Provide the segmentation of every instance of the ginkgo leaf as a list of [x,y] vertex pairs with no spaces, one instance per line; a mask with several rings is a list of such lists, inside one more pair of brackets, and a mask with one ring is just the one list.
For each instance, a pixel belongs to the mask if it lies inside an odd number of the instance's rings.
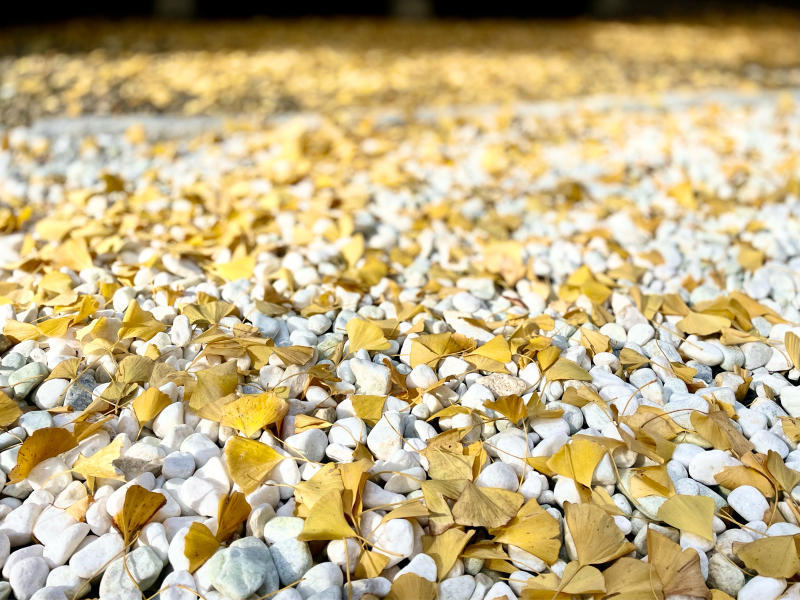
[[769,498],[775,496],[775,488],[769,478],[756,469],[740,465],[725,468],[714,475],[715,481],[720,485],[731,490],[744,485],[748,485],[754,487],[760,491],[765,497]]
[[169,396],[155,387],[150,387],[134,399],[132,406],[137,418],[140,423],[147,423],[151,421],[165,408],[171,403]]
[[380,395],[352,395],[351,400],[354,412],[360,418],[365,421],[368,425],[373,426],[380,420],[387,397]]
[[587,565],[581,565],[576,561],[571,561],[565,568],[560,579],[556,577],[548,577],[549,574],[541,575],[527,580],[524,587],[522,596],[523,600],[549,600],[553,599],[566,600],[582,595],[603,594],[606,590],[606,583],[602,573],[594,567]]
[[610,347],[610,338],[607,336],[597,331],[583,327],[580,329],[581,335],[581,343],[585,348],[591,352],[591,356],[603,352],[607,352]]
[[773,450],[768,450],[767,469],[783,490],[789,493],[800,483],[800,472],[786,466],[783,460],[779,454]]
[[546,370],[545,375],[548,381],[563,381],[567,380],[592,381],[592,376],[583,368],[576,363],[560,356],[553,365]]
[[21,342],[32,339],[37,339],[42,335],[36,325],[11,319],[7,319],[3,329],[3,334],[15,342]]
[[65,337],[67,331],[72,323],[72,316],[63,316],[65,317],[52,318],[39,323],[37,327],[42,336],[57,338]]
[[118,334],[120,340],[131,338],[137,338],[147,341],[159,332],[163,332],[166,328],[164,324],[154,318],[151,313],[143,309],[135,299],[131,299],[122,321],[122,325]]
[[365,248],[365,241],[363,235],[359,233],[357,233],[344,245],[340,248],[340,252],[347,262],[352,269],[364,254]]
[[226,280],[231,281],[235,281],[241,279],[247,279],[252,278],[257,258],[253,255],[244,255],[233,259],[228,262],[215,264],[213,268],[214,273]]
[[435,582],[432,582],[412,572],[408,572],[394,579],[389,593],[385,598],[388,600],[433,600],[437,594],[437,587]]
[[787,331],[785,335],[784,340],[786,351],[795,369],[800,369],[800,337],[791,331]]
[[220,542],[224,542],[233,536],[240,527],[247,519],[251,511],[251,506],[247,501],[244,494],[235,490],[228,496],[221,497],[218,508],[217,525],[217,532],[216,537]]
[[514,424],[518,424],[521,420],[527,416],[527,408],[522,398],[518,395],[510,395],[506,396],[502,396],[495,401],[490,401],[484,402],[484,406],[489,409],[499,412],[501,414]]
[[711,541],[714,539],[712,525],[715,509],[715,505],[712,498],[705,496],[694,496],[678,494],[667,499],[660,507],[658,511],[658,518],[663,521],[683,531],[689,532]]
[[438,448],[434,448],[423,452],[429,463],[428,474],[431,479],[440,480],[453,480],[472,479],[472,472],[474,461],[473,457],[446,451]]
[[55,379],[62,379],[73,380],[77,378],[81,360],[80,358],[70,358],[62,361],[51,371],[46,380]]
[[620,365],[627,371],[633,371],[643,367],[649,363],[649,359],[631,348],[623,348],[619,354]]
[[356,536],[355,532],[345,518],[341,492],[331,491],[319,499],[311,508],[304,522],[303,529],[297,539],[301,541],[320,540],[337,540]]
[[226,443],[224,451],[228,470],[233,480],[245,493],[249,494],[259,487],[269,474],[272,469],[285,457],[269,446],[260,442],[238,436],[234,436]]
[[141,530],[155,515],[166,502],[166,497],[162,494],[150,491],[140,485],[132,485],[127,489],[122,510],[114,518],[114,524],[123,536],[126,547],[135,540]]
[[212,409],[217,416],[214,420],[218,422],[221,411],[218,401],[234,392],[238,383],[238,373],[235,360],[230,360],[204,370],[196,371],[197,383],[192,392],[188,405],[194,410],[199,413],[205,409]]
[[762,537],[752,542],[742,544],[734,543],[734,553],[742,560],[746,567],[755,571],[761,576],[779,578],[788,578],[796,575],[800,567],[796,536],[792,535]]
[[385,350],[390,347],[390,343],[384,336],[383,332],[380,327],[364,319],[356,317],[349,320],[346,325],[346,329],[348,336],[350,353],[354,353],[362,349],[370,351],[376,351]]
[[720,332],[723,328],[730,327],[731,323],[730,319],[718,315],[693,312],[691,312],[676,323],[676,327],[684,333],[705,336]]
[[247,394],[226,403],[222,407],[222,412],[219,423],[240,431],[248,438],[261,429],[273,423],[277,423],[286,415],[289,407],[288,403],[272,391],[268,391],[261,394]]
[[429,509],[419,501],[414,500],[388,512],[381,520],[381,524],[393,519],[402,518],[410,518],[425,517],[429,515]]
[[184,554],[189,561],[188,572],[193,573],[207,561],[217,550],[220,546],[220,543],[206,525],[193,521],[184,539]]
[[505,371],[504,364],[511,361],[512,355],[508,342],[502,335],[497,335],[490,340],[477,348],[471,353],[464,355],[464,359],[471,363],[473,366],[482,370],[493,371]]
[[80,455],[73,465],[72,470],[85,478],[91,491],[94,489],[94,479],[98,477],[124,481],[124,476],[112,465],[113,461],[119,458],[122,452],[123,440],[118,438],[111,443],[88,457]]
[[474,530],[462,531],[463,530],[452,528],[438,535],[427,536],[423,536],[422,540],[424,553],[430,556],[436,562],[438,579],[441,581],[448,573],[475,532]]
[[579,563],[584,565],[605,563],[629,553],[635,549],[632,543],[627,542],[624,535],[611,516],[601,508],[591,504],[581,504],[565,503],[565,519],[574,543]]
[[64,429],[52,427],[37,430],[24,440],[18,452],[16,465],[9,474],[9,483],[16,483],[26,478],[36,465],[45,460],[56,456],[77,446],[77,440],[72,433]]
[[470,348],[475,345],[466,337],[455,333],[446,332],[438,334],[424,334],[412,339],[409,357],[409,364],[414,367],[424,364],[435,368],[439,361],[446,356],[458,353]]
[[514,517],[524,501],[521,494],[504,489],[479,487],[468,481],[460,496],[452,508],[452,513],[456,523],[467,526],[484,527],[492,529],[500,527],[506,524]]
[[219,300],[213,300],[211,301],[186,305],[181,308],[182,314],[186,316],[192,325],[208,326],[217,324],[225,317],[233,313],[236,309],[235,305]]
[[705,583],[705,579],[701,571],[699,555],[693,547],[684,549],[664,535],[659,533],[652,528],[647,528],[647,538],[648,562],[653,566],[661,583],[664,596],[678,595],[710,599],[710,593]]
[[0,427],[7,427],[13,424],[22,414],[22,412],[17,403],[7,396],[4,392],[0,391]]
[[356,579],[367,579],[377,577],[381,574],[390,560],[390,556],[376,551],[363,550],[360,555],[354,571],[354,575]]
[[607,597],[616,600],[653,600],[661,597],[661,582],[651,565],[640,560],[628,557],[621,557],[603,572],[606,588]]
[[114,379],[122,383],[134,383],[141,384],[146,382],[150,379],[155,364],[153,360],[143,356],[133,355],[129,355],[121,360],[116,373]]
[[525,503],[513,519],[504,526],[492,532],[495,542],[509,544],[519,547],[528,552],[551,564],[557,560],[561,546],[561,529],[559,521],[538,504],[534,498]]
[[547,462],[548,468],[555,473],[562,475],[590,488],[594,472],[599,462],[605,455],[607,451],[605,447],[586,438],[579,438],[570,441],[570,443],[563,445]]

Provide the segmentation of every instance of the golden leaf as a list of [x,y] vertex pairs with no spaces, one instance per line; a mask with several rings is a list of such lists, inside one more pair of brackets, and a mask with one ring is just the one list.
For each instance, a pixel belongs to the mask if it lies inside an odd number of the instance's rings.
[[446,332],[446,333],[421,335],[412,339],[409,357],[409,363],[412,368],[425,363],[435,369],[438,361],[446,356],[465,351],[474,347],[474,343],[463,335]]
[[7,396],[4,392],[0,391],[0,427],[7,427],[14,423],[22,414],[22,412],[17,403]]
[[140,423],[146,423],[151,421],[165,408],[171,403],[169,396],[155,387],[150,387],[134,399],[132,406],[137,418]]
[[189,561],[189,572],[193,573],[207,561],[216,552],[220,545],[220,543],[206,525],[193,521],[184,539],[184,554]]
[[228,281],[235,281],[241,279],[248,279],[252,278],[257,258],[253,255],[244,255],[233,259],[226,263],[215,264],[213,268],[213,272],[220,277]]
[[689,532],[711,541],[714,539],[712,525],[715,509],[715,505],[713,499],[706,496],[679,495],[668,498],[660,507],[658,511],[658,519],[683,531]]
[[684,333],[705,336],[720,332],[723,328],[730,327],[731,323],[730,319],[717,315],[694,312],[690,312],[689,314],[679,321],[675,326]]
[[464,531],[454,528],[448,530],[441,534],[430,536],[423,536],[422,540],[424,553],[428,554],[436,562],[438,578],[441,581],[453,566],[468,542],[474,534],[474,530]]
[[649,359],[631,348],[623,348],[619,354],[620,365],[627,371],[633,371],[643,367],[649,363]]
[[523,588],[522,600],[569,600],[577,596],[601,594],[606,591],[606,584],[602,573],[594,567],[587,565],[580,565],[576,560],[567,564],[559,581],[558,577],[551,573],[528,579]]
[[363,550],[355,567],[354,573],[355,579],[361,579],[378,577],[387,565],[390,559],[388,555],[375,551]]
[[661,590],[661,583],[652,566],[640,560],[628,557],[621,557],[603,572],[606,586],[607,597],[616,600],[658,600],[663,597]]
[[50,427],[36,430],[33,434],[24,440],[18,452],[16,465],[9,474],[9,483],[16,483],[26,478],[36,465],[45,460],[56,456],[77,446],[77,440],[71,432],[60,428]]
[[222,318],[231,314],[237,309],[234,305],[220,300],[211,300],[211,301],[185,305],[181,309],[182,314],[186,316],[192,325],[208,326],[218,324]]
[[430,581],[412,572],[409,572],[402,575],[394,580],[389,593],[386,597],[386,600],[433,600],[437,594],[437,588],[436,583]]
[[694,548],[688,548],[683,551],[678,544],[651,528],[647,529],[648,562],[653,566],[661,583],[664,596],[679,595],[710,599],[710,594],[701,571],[699,556]]
[[136,300],[132,299],[129,304],[122,321],[122,326],[119,330],[118,336],[120,340],[131,338],[139,338],[145,341],[149,340],[156,334],[165,330],[167,326],[155,319],[151,313],[142,309]]
[[346,325],[346,330],[348,335],[350,352],[354,353],[362,349],[369,351],[376,351],[385,350],[390,347],[390,343],[384,336],[383,332],[379,326],[367,320],[356,317],[349,320]]
[[288,413],[289,404],[273,392],[269,391],[261,394],[252,394],[244,395],[223,405],[221,417],[219,421],[222,425],[227,426],[242,432],[245,437],[249,437],[270,424],[279,422]]
[[590,352],[591,357],[598,353],[609,351],[610,345],[609,347],[610,338],[597,331],[583,327],[580,329],[581,335],[581,344]]
[[218,401],[234,392],[238,383],[238,373],[235,360],[229,360],[218,365],[196,372],[197,383],[193,390],[189,399],[189,407],[199,413],[205,409],[208,414],[218,415],[213,420],[219,421],[221,411]]
[[785,347],[795,369],[800,369],[800,337],[791,331],[787,331],[784,339]]
[[72,470],[84,477],[90,490],[94,490],[94,480],[98,477],[124,481],[124,476],[113,466],[113,461],[120,457],[122,450],[123,439],[117,438],[110,444],[88,457],[80,455],[72,466]]
[[247,501],[244,494],[235,490],[228,496],[221,498],[218,506],[217,527],[217,532],[216,537],[218,541],[225,542],[235,534],[239,528],[247,519],[251,511],[251,506]]
[[356,536],[355,532],[345,518],[343,507],[342,493],[334,490],[319,498],[312,506],[304,522],[303,529],[297,539],[301,541],[320,540],[338,540]]
[[785,492],[790,493],[800,482],[800,472],[786,466],[783,460],[779,454],[773,450],[768,450],[767,468],[772,476],[775,480]]
[[484,403],[484,407],[498,412],[514,424],[518,424],[521,420],[527,416],[527,408],[519,395],[510,395],[501,397],[494,401],[489,401]]
[[627,542],[623,533],[617,526],[612,517],[601,508],[590,504],[577,504],[565,503],[565,518],[577,552],[578,560],[581,565],[598,564],[608,562],[629,553],[635,549],[632,543]]
[[41,335],[39,329],[34,325],[29,323],[8,319],[5,323],[3,330],[4,335],[16,342],[20,342],[32,339],[38,339]]
[[592,376],[584,369],[576,363],[560,356],[553,365],[545,371],[545,375],[548,381],[562,381],[567,380],[592,381]]
[[599,462],[605,455],[607,450],[604,446],[585,438],[575,439],[564,445],[548,460],[547,465],[551,471],[569,478],[588,487],[592,485],[593,474]]
[[144,356],[132,355],[127,355],[120,363],[114,379],[122,383],[146,383],[150,378],[155,364],[153,360]]
[[71,359],[66,359],[57,364],[55,368],[50,373],[47,378],[47,380],[61,378],[59,379],[75,380],[78,376],[79,366],[81,362],[81,358],[69,358]]
[[504,364],[511,361],[512,355],[509,345],[505,338],[501,335],[497,335],[472,352],[463,356],[464,359],[471,363],[475,367],[483,370],[494,371],[505,371]]
[[509,544],[517,546],[550,564],[557,560],[561,546],[561,528],[559,522],[549,513],[538,504],[535,499],[531,499],[521,508],[515,517],[504,526],[492,532],[495,542]]
[[425,456],[429,462],[429,466],[428,473],[430,478],[436,480],[451,480],[472,479],[472,472],[474,461],[474,457],[450,452],[437,448],[423,451]]
[[427,507],[417,500],[413,500],[387,513],[381,520],[380,525],[390,520],[400,518],[410,518],[425,517],[429,515],[429,511]]
[[68,267],[77,272],[85,269],[89,269],[93,268],[92,259],[87,247],[86,241],[82,238],[72,238],[61,244],[55,254],[58,264]]
[[69,327],[72,323],[72,316],[63,316],[65,317],[52,318],[38,324],[37,328],[42,336],[49,337],[65,337],[66,334]]
[[226,443],[224,451],[228,469],[232,479],[247,495],[259,487],[269,474],[272,469],[285,457],[269,446],[260,442],[241,437],[236,435]]
[[340,248],[341,253],[351,268],[358,262],[364,254],[365,248],[365,242],[362,234],[358,233],[351,238],[345,245]]
[[159,493],[150,491],[139,485],[132,485],[127,489],[122,510],[114,518],[114,523],[122,535],[126,547],[134,541],[143,527],[149,522],[166,502],[165,496]]
[[760,576],[778,578],[788,578],[797,574],[799,566],[797,540],[795,535],[785,535],[783,536],[773,536],[757,539],[752,542],[741,544],[734,544],[734,552],[743,562],[747,568],[755,570]]
[[757,470],[743,465],[727,467],[713,476],[718,484],[732,490],[743,485],[749,485],[756,488],[767,498],[775,496],[775,489],[771,481],[763,474]]
[[382,416],[383,407],[388,397],[379,395],[352,395],[351,400],[355,414],[369,425],[374,426]]

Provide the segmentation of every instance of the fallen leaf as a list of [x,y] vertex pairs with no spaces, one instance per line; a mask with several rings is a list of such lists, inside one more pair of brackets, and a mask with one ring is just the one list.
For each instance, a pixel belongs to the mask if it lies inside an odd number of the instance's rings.
[[601,594],[606,591],[606,583],[602,573],[594,567],[587,565],[580,565],[576,560],[567,564],[560,579],[556,576],[550,578],[551,573],[534,577],[527,580],[523,588],[522,600],[569,600],[577,596]]
[[569,380],[588,381],[592,381],[592,376],[584,369],[576,363],[560,356],[553,365],[545,371],[545,375],[548,381],[564,381]]
[[705,496],[694,496],[678,494],[667,499],[660,507],[658,511],[658,519],[683,531],[692,533],[710,541],[714,539],[712,525],[715,509],[715,505],[712,498]]
[[436,583],[430,581],[412,572],[408,572],[398,577],[393,582],[389,594],[386,596],[386,600],[433,600],[437,594],[437,587]]
[[260,442],[238,436],[234,436],[226,443],[224,451],[228,469],[232,479],[243,490],[245,494],[249,494],[259,487],[269,474],[272,469],[285,457],[269,446]]
[[651,565],[640,560],[628,557],[621,557],[603,572],[606,586],[606,598],[617,600],[657,600],[662,599],[661,582]]
[[635,549],[632,543],[627,542],[623,533],[617,526],[612,517],[601,508],[590,504],[581,504],[565,503],[565,519],[575,546],[579,563],[583,565],[598,564],[608,562],[629,553]]
[[451,510],[456,523],[461,525],[494,529],[505,525],[514,517],[524,501],[523,496],[516,492],[498,488],[478,487],[469,481]]
[[746,567],[755,571],[759,576],[778,578],[788,578],[796,575],[800,566],[798,556],[797,540],[795,535],[768,536],[748,543],[734,543],[734,553],[742,560]]
[[795,369],[800,369],[800,338],[793,331],[787,331],[784,340],[786,351]]
[[525,503],[513,519],[504,526],[491,532],[495,542],[509,544],[519,547],[550,564],[557,560],[561,546],[561,528],[559,521],[538,504],[534,498]]
[[142,424],[150,422],[165,408],[171,403],[169,396],[155,387],[150,387],[134,399],[132,406],[138,420]]
[[217,532],[216,537],[220,542],[224,542],[233,536],[250,515],[251,507],[247,501],[244,494],[235,490],[230,495],[222,497],[218,506],[217,525]]
[[184,539],[184,554],[189,561],[188,572],[193,573],[215,554],[220,545],[220,543],[206,525],[193,521]]
[[423,551],[436,561],[438,578],[441,581],[449,572],[462,552],[466,545],[474,534],[474,530],[464,531],[453,528],[446,531],[438,535],[430,536],[423,536],[422,540],[423,544]]
[[0,390],[0,427],[7,427],[11,425],[23,414],[17,403]]
[[132,485],[127,489],[122,509],[113,519],[115,525],[122,535],[126,547],[134,541],[143,527],[149,522],[166,502],[165,496],[159,493],[150,491],[139,485]]
[[133,298],[129,304],[122,321],[122,325],[118,334],[120,340],[131,338],[137,338],[147,341],[159,332],[163,332],[166,328],[164,324],[155,319],[151,313],[141,308],[138,302]]
[[286,415],[289,407],[288,403],[272,391],[268,391],[261,394],[249,394],[241,396],[222,405],[220,423],[243,433],[245,437],[249,437],[268,425],[279,422]]
[[604,446],[585,438],[572,439],[568,444],[564,444],[547,462],[548,468],[555,473],[569,478],[587,487],[591,487],[593,474],[597,466],[607,452]]
[[350,353],[354,353],[362,349],[369,351],[376,351],[385,350],[390,347],[390,343],[384,336],[383,332],[379,326],[364,319],[354,317],[347,322],[346,329],[348,336]]
[[355,532],[345,518],[344,514],[342,496],[340,492],[333,491],[326,494],[313,504],[304,522],[303,529],[297,539],[301,541],[320,540],[338,540],[356,536]]
[[767,468],[769,472],[785,492],[790,493],[800,482],[800,472],[787,467],[780,455],[773,450],[768,450]]
[[681,331],[687,334],[693,334],[705,336],[720,332],[723,328],[730,327],[731,323],[730,319],[717,315],[692,312],[676,323],[676,327]]
[[88,457],[80,455],[72,466],[72,470],[84,477],[90,490],[94,491],[95,478],[99,477],[124,481],[124,476],[113,466],[112,462],[120,457],[122,451],[123,439],[117,438],[105,447]]
[[26,478],[36,465],[49,458],[54,457],[77,446],[77,440],[72,433],[64,429],[52,427],[35,430],[33,434],[25,439],[18,452],[16,465],[9,473],[9,483],[17,483]]
[[700,558],[695,549],[691,548],[682,549],[678,544],[651,528],[647,529],[647,539],[648,561],[654,568],[660,581],[664,596],[678,595],[709,599],[711,595],[706,585],[700,566]]
[[350,397],[355,415],[364,420],[368,425],[373,426],[380,420],[387,397],[380,395],[353,395]]

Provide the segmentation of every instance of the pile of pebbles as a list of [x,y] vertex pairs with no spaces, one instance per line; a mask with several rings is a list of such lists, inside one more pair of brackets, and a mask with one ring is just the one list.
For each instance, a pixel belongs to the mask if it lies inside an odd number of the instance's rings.
[[[528,580],[541,574],[562,575],[582,542],[571,537],[564,507],[610,497],[614,523],[632,547],[626,555],[651,562],[647,533],[654,530],[695,554],[707,597],[764,600],[800,597],[798,580],[763,575],[739,558],[738,543],[798,534],[800,486],[768,496],[755,485],[722,486],[716,479],[724,468],[747,466],[735,450],[698,431],[695,418],[727,408],[726,425],[756,456],[777,454],[785,468],[799,471],[800,372],[790,338],[800,334],[800,205],[797,174],[800,128],[796,99],[786,95],[741,96],[732,92],[723,103],[700,95],[632,104],[525,105],[402,115],[374,112],[340,121],[304,115],[254,129],[240,123],[209,134],[155,141],[154,123],[118,134],[71,135],[12,128],[0,153],[2,213],[0,305],[0,390],[23,412],[0,433],[0,599],[37,600],[162,598],[321,600],[398,597],[393,584],[410,572],[429,582],[441,600],[512,600],[529,597]],[[430,555],[433,515],[382,519],[390,510],[426,498],[421,485],[434,479],[425,449],[436,436],[455,429],[457,445],[482,451],[474,486],[508,491],[539,505],[558,523],[558,554],[554,561],[507,542],[493,546],[505,559],[460,555],[441,573],[441,557]],[[246,498],[251,512],[226,545],[191,574],[186,537],[193,522],[216,530],[219,501],[240,488],[229,471],[224,448],[242,432],[200,415],[188,404],[197,374],[230,361],[237,363],[236,395],[281,392],[289,407],[284,418],[250,435],[285,457]],[[356,538],[304,542],[297,487],[332,463],[369,462]],[[148,358],[174,378],[157,385],[168,401],[154,419],[140,423],[131,402],[155,380],[137,381],[109,403],[97,403],[120,383],[119,365],[130,355]],[[36,433],[107,419],[71,449],[37,462],[21,481],[10,482],[25,442]],[[566,445],[584,437],[618,444],[597,463],[588,486],[541,466]],[[713,499],[712,540],[661,521],[659,508],[672,495]],[[134,484],[162,495],[166,501],[127,548],[116,521]],[[633,422],[649,409],[674,427],[667,459],[644,453]],[[306,351],[298,361],[276,352],[261,362],[250,353],[224,353],[217,337],[244,331],[279,348]],[[560,413],[514,423],[486,404],[516,396]],[[76,462],[114,445],[120,445],[112,476],[87,479],[74,470]],[[451,332],[472,349],[449,349],[420,364],[414,339]],[[491,370],[477,368],[467,354],[499,339],[508,343],[511,358]],[[386,338],[380,349],[350,348],[353,319],[379,324]],[[668,493],[633,494],[633,477],[662,463]],[[549,377],[535,345],[554,347],[577,377]],[[356,569],[364,548],[389,559],[368,578]],[[148,326],[122,337],[133,302],[147,315]],[[353,399],[381,396],[383,405],[373,420]],[[225,313],[197,319],[185,308],[216,303]],[[493,540],[488,527],[452,524],[479,540]],[[704,315],[715,323],[709,330],[687,323],[686,314]],[[56,319],[79,315],[58,327]]]

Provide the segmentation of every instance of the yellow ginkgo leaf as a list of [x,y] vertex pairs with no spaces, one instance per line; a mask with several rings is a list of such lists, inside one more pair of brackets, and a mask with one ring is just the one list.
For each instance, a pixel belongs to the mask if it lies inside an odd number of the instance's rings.
[[122,326],[119,330],[119,339],[137,338],[147,341],[159,332],[163,332],[166,328],[164,324],[154,318],[152,313],[141,308],[138,302],[133,298],[129,304],[122,321]]
[[181,312],[187,317],[192,325],[208,326],[218,324],[222,318],[231,314],[236,310],[235,305],[219,300],[213,300],[206,302],[202,302],[186,305],[181,308]]
[[72,323],[72,316],[64,316],[45,320],[38,324],[38,330],[42,336],[56,338],[65,337],[68,329]]
[[713,534],[712,523],[715,510],[715,505],[713,499],[706,496],[679,495],[668,498],[660,507],[658,511],[658,518],[663,521],[683,531],[689,532],[709,540],[713,540]]
[[605,580],[607,597],[617,600],[651,600],[662,597],[661,592],[661,582],[651,565],[640,560],[628,557],[621,557],[602,573]]
[[610,347],[610,338],[595,330],[591,330],[585,327],[580,328],[581,336],[581,343],[585,348],[591,352],[591,356],[603,352],[607,352]]
[[576,363],[563,357],[559,357],[552,366],[546,370],[545,375],[548,381],[563,381],[567,380],[592,381],[592,376],[583,368]]
[[137,418],[140,423],[147,423],[151,421],[165,408],[171,403],[169,396],[155,387],[150,387],[134,399],[132,406]]
[[503,489],[478,487],[469,481],[460,496],[452,508],[452,513],[456,523],[461,525],[494,529],[507,524],[515,515],[524,502],[522,494]]
[[768,450],[767,468],[774,479],[785,492],[790,493],[800,482],[800,472],[786,466],[783,460],[779,454],[773,450]]
[[377,577],[381,574],[391,558],[387,555],[376,551],[363,550],[360,555],[354,571],[354,575],[356,579],[365,579]]
[[362,349],[370,351],[376,351],[385,350],[390,347],[390,343],[384,336],[383,332],[379,326],[371,322],[361,318],[356,317],[349,320],[346,325],[346,329],[348,336],[350,353],[354,353]]
[[647,539],[648,562],[652,565],[661,583],[664,597],[676,595],[710,599],[710,594],[701,571],[699,555],[694,548],[681,549],[680,545],[652,529],[647,528]]
[[184,539],[184,554],[189,561],[189,572],[193,573],[207,561],[217,550],[220,546],[220,543],[205,524],[194,522],[191,525]]
[[235,491],[228,496],[221,498],[218,508],[217,525],[217,531],[216,538],[221,542],[225,542],[234,535],[239,528],[247,519],[251,511],[251,506],[247,501],[243,493]]
[[347,262],[349,267],[353,267],[364,254],[365,248],[365,241],[362,234],[358,233],[351,238],[347,243],[340,248],[340,252]]
[[25,479],[34,467],[46,459],[54,457],[77,446],[77,440],[73,433],[61,428],[50,427],[36,430],[33,434],[24,440],[18,452],[16,465],[9,474],[9,483],[16,483]]
[[767,498],[773,497],[776,490],[769,478],[757,470],[743,465],[738,465],[725,468],[714,475],[715,481],[720,485],[731,490],[735,489],[743,485],[748,485],[756,488]]
[[37,339],[42,335],[36,325],[29,323],[8,319],[5,323],[3,330],[4,335],[16,342],[20,342],[32,339]]
[[322,497],[312,506],[308,515],[305,519],[302,532],[298,535],[298,540],[304,541],[317,540],[337,540],[356,536],[355,532],[345,518],[341,492],[331,491]]
[[797,574],[799,568],[797,541],[796,536],[789,535],[773,536],[758,539],[752,542],[741,544],[734,544],[734,553],[740,558],[747,568],[754,570],[759,576],[778,578],[788,578]]
[[784,340],[786,351],[795,369],[800,369],[800,337],[791,331],[787,331]]
[[412,368],[422,364],[436,368],[438,361],[446,356],[458,353],[472,348],[475,344],[463,335],[448,332],[437,334],[425,334],[412,339],[409,357],[409,362]]
[[676,323],[676,327],[684,333],[705,336],[720,332],[723,328],[730,327],[731,323],[730,319],[717,315],[694,312],[690,312],[688,315]]
[[518,424],[521,420],[527,416],[527,408],[522,398],[518,395],[510,395],[506,396],[502,396],[495,401],[488,401],[484,403],[484,407],[498,412],[514,424]]
[[422,452],[429,463],[428,474],[431,479],[440,480],[449,480],[472,479],[472,472],[474,461],[474,457],[446,451],[439,448],[433,448]]
[[356,417],[357,416],[365,421],[368,425],[373,426],[380,420],[387,397],[380,395],[352,395],[351,400]]
[[235,360],[229,360],[215,366],[195,372],[197,383],[189,399],[189,406],[198,413],[206,411],[213,417],[209,420],[219,421],[221,414],[221,406],[219,400],[228,396],[234,392],[238,383],[238,372]]
[[386,600],[408,600],[413,598],[415,600],[433,600],[437,594],[437,587],[435,582],[432,582],[412,572],[408,572],[398,577],[393,581],[389,594],[386,596]]
[[214,265],[213,270],[215,274],[228,281],[235,281],[241,279],[247,279],[252,278],[257,258],[253,255],[244,255],[239,257],[235,258],[228,262]]
[[85,239],[76,237],[68,240],[62,244],[60,246],[55,254],[56,259],[59,264],[70,268],[77,272],[94,267]]
[[548,577],[549,574],[541,575],[527,580],[524,587],[522,596],[523,600],[569,600],[577,596],[601,594],[606,591],[606,584],[602,573],[594,567],[587,565],[581,565],[576,561],[571,561],[565,568],[560,579],[556,577]]
[[122,510],[114,518],[114,524],[122,535],[126,547],[135,540],[141,530],[155,515],[166,502],[165,495],[150,491],[139,485],[131,485],[126,492]]
[[649,363],[649,359],[631,348],[623,348],[619,354],[620,365],[627,371],[633,371],[643,367]]
[[594,472],[598,464],[607,452],[606,448],[602,445],[585,438],[572,439],[569,444],[564,444],[547,462],[548,468],[555,473],[569,478],[587,487],[591,487]]
[[133,355],[129,355],[120,361],[118,369],[114,379],[122,383],[132,383],[143,384],[149,380],[153,371],[155,365],[154,360],[144,356]]
[[436,561],[438,578],[441,580],[446,576],[475,532],[474,530],[463,531],[459,529],[453,528],[446,531],[438,535],[423,536],[422,540],[424,552]]
[[581,504],[565,503],[565,519],[575,546],[579,563],[583,565],[600,564],[608,562],[629,553],[635,549],[632,543],[627,542],[624,535],[611,516],[600,507],[590,504]]
[[476,368],[489,371],[505,371],[504,364],[511,361],[512,355],[508,342],[502,335],[497,335],[490,340],[477,348],[471,353],[464,355],[464,359],[471,363]]
[[0,390],[0,427],[7,427],[13,424],[21,416],[22,412],[16,402],[15,402]]
[[88,457],[80,455],[73,465],[72,470],[84,477],[90,490],[94,490],[94,481],[96,477],[120,480],[124,481],[124,476],[113,466],[113,461],[120,457],[122,451],[123,439],[117,438],[110,444]]
[[557,560],[561,546],[561,527],[559,521],[538,504],[537,499],[532,499],[524,504],[515,517],[503,527],[493,531],[494,542],[509,544],[519,547],[528,552],[551,564]]
[[247,495],[259,487],[269,474],[272,469],[285,457],[269,446],[260,442],[241,437],[236,435],[226,443],[224,451],[228,469],[232,479]]
[[219,422],[224,425],[240,431],[248,438],[261,429],[273,423],[279,422],[288,413],[288,403],[273,392],[269,391],[261,394],[248,394],[226,403],[222,407],[222,414]]

